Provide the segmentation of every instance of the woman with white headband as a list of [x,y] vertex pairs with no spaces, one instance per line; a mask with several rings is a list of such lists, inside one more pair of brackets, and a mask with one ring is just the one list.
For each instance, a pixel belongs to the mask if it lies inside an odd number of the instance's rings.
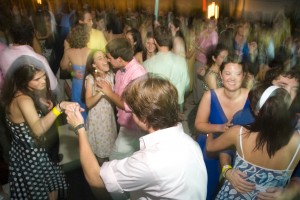
[[[212,134],[208,134],[206,145],[207,151],[219,151],[228,148],[232,145],[236,147],[236,155],[233,170],[238,169],[247,175],[247,181],[255,184],[255,189],[249,192],[240,192],[247,191],[247,188],[234,188],[228,180],[226,180],[218,194],[216,199],[257,199],[257,194],[261,191],[266,191],[266,189],[276,187],[283,187],[287,185],[293,171],[300,159],[300,132],[296,131],[291,122],[293,117],[289,111],[291,100],[290,96],[286,90],[275,86],[271,86],[264,84],[259,84],[250,91],[249,96],[252,110],[255,115],[255,122],[247,126],[234,126],[217,138],[213,138]],[[226,174],[226,170],[223,174]]]

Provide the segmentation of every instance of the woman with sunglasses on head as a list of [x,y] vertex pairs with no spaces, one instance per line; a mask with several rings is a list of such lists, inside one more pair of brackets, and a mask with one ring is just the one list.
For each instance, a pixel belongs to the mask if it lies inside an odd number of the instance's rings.
[[54,106],[49,84],[49,79],[46,73],[43,69],[43,64],[32,57],[26,56],[20,56],[12,65],[12,69],[16,69],[12,74],[10,79],[6,79],[4,85],[1,96],[2,105],[5,109],[6,117],[6,122],[12,134],[12,140],[9,157],[9,175],[10,199],[46,199],[55,200],[59,198],[66,198],[67,186],[64,173],[58,163],[51,160],[47,146],[50,141],[45,136],[55,123],[57,118],[69,104],[76,104],[64,101]]

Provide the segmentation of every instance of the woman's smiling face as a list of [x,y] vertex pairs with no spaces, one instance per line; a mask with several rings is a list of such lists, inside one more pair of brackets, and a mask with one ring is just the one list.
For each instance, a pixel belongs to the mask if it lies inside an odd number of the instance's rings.
[[241,88],[244,76],[242,65],[237,63],[227,63],[221,73],[221,76],[223,81],[223,85],[225,89],[232,91],[234,91]]
[[109,65],[108,60],[106,56],[103,52],[99,51],[94,54],[94,62],[93,67],[98,71],[101,73],[103,73],[108,72],[110,68],[109,69]]

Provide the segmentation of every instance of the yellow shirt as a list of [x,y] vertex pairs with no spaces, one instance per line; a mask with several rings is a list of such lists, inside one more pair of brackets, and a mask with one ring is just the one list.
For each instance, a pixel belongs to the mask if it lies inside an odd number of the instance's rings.
[[102,31],[92,28],[90,35],[90,39],[87,45],[88,48],[91,49],[98,49],[104,52],[106,51],[105,48],[105,47],[107,43],[107,42]]

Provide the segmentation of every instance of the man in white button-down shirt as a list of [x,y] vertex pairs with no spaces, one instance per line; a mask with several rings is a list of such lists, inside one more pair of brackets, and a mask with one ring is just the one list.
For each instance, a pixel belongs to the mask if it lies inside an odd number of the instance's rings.
[[100,167],[88,143],[87,136],[83,125],[82,127],[83,120],[79,111],[79,107],[70,108],[66,110],[68,122],[76,129],[79,136],[80,154],[80,158],[84,173],[87,180],[91,187],[95,188],[106,187],[107,191],[113,193],[120,193],[129,192],[131,199],[166,199],[197,200],[206,199],[207,174],[200,147],[191,137],[184,133],[179,117],[177,91],[174,85],[162,78],[149,78],[143,77],[137,79],[129,85],[123,93],[123,97],[128,106],[133,111],[133,117],[138,126],[149,133],[147,135],[140,138],[140,150],[136,152],[130,157],[119,160],[113,160],[105,163]]

